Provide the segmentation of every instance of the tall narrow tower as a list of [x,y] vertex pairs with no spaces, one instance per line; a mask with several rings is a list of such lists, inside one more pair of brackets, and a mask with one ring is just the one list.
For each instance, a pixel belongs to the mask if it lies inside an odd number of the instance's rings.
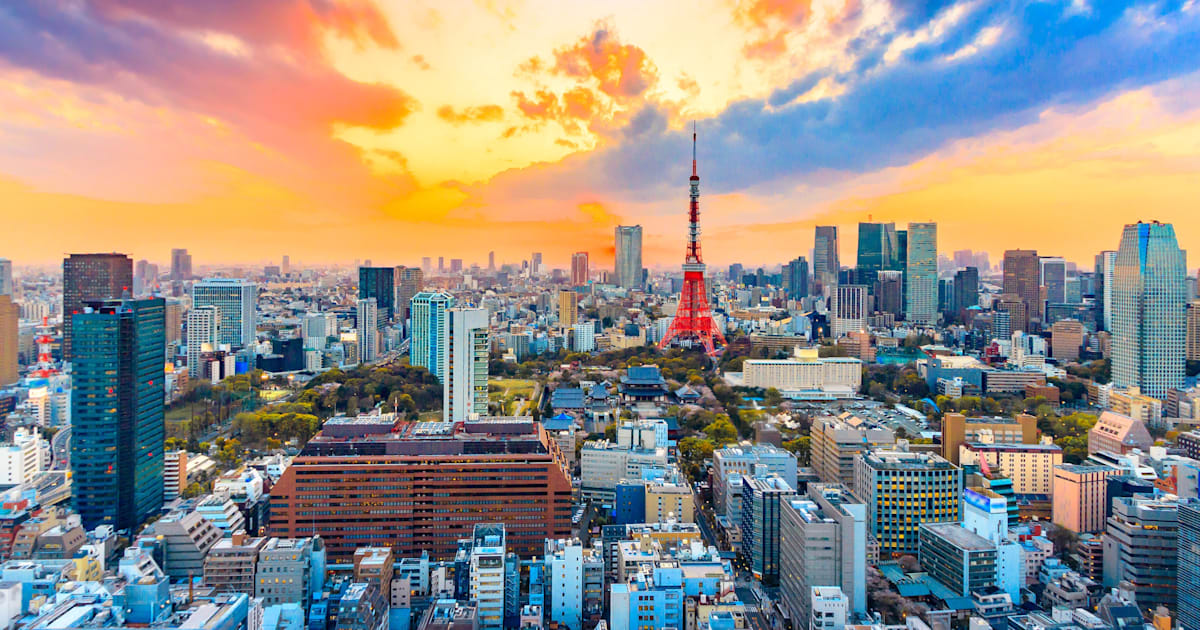
[[709,355],[716,355],[715,343],[725,344],[725,339],[715,324],[710,312],[704,274],[705,266],[701,258],[699,216],[699,180],[696,158],[696,134],[694,130],[693,137],[693,157],[690,184],[689,230],[683,269],[685,275],[676,314],[667,332],[658,345],[662,349],[675,342],[685,345],[701,344]]

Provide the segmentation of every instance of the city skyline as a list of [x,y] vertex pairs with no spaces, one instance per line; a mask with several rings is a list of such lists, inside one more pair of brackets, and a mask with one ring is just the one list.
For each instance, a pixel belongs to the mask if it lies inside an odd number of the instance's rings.
[[[6,111],[7,150],[0,152],[0,198],[20,239],[6,255],[19,264],[48,264],[63,251],[118,251],[162,261],[171,243],[187,247],[198,262],[278,259],[284,252],[310,264],[384,257],[400,238],[418,242],[422,254],[479,260],[487,249],[510,261],[541,249],[550,263],[562,267],[574,251],[588,251],[595,266],[611,265],[615,225],[644,225],[646,267],[672,263],[683,244],[676,227],[684,210],[688,122],[697,120],[707,172],[706,254],[710,264],[784,262],[811,250],[814,225],[838,225],[842,242],[854,243],[857,222],[937,221],[942,249],[986,249],[996,260],[1005,249],[1036,248],[1081,264],[1096,251],[1116,248],[1109,235],[1142,218],[1176,224],[1184,250],[1199,248],[1200,220],[1190,207],[1199,190],[1188,148],[1200,134],[1200,78],[1178,59],[1195,58],[1199,13],[1191,5],[1043,3],[1030,10],[969,2],[918,8],[888,3],[721,3],[687,13],[710,16],[679,29],[674,4],[610,3],[602,12],[583,4],[547,12],[539,3],[470,5],[251,3],[236,20],[218,9],[118,2],[87,4],[69,15],[42,3],[16,2],[0,10],[0,31],[13,46],[0,48],[0,100]],[[157,58],[175,58],[195,70],[182,77]],[[208,219],[202,237],[184,217]],[[898,92],[910,95],[902,104],[886,96]],[[47,221],[70,229],[44,230]]]

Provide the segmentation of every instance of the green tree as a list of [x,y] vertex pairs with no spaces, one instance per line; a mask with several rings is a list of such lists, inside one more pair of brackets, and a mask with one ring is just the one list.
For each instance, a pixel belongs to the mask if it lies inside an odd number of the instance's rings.
[[685,473],[694,480],[699,478],[704,462],[712,457],[715,447],[714,443],[708,439],[693,437],[687,437],[679,441],[678,450],[681,464]]
[[782,444],[783,448],[794,454],[798,462],[802,466],[809,466],[811,459],[811,436],[801,436],[787,441]]
[[737,440],[738,432],[736,428],[730,420],[728,415],[720,414],[713,422],[705,426],[703,430],[705,434],[717,447],[726,445]]

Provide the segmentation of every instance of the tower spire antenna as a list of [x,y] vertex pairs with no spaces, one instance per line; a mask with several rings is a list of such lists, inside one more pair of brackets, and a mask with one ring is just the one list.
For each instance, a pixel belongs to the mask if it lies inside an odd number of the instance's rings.
[[697,142],[696,123],[697,122],[693,121],[693,145],[692,176],[695,177],[697,176],[697,171],[696,146]]

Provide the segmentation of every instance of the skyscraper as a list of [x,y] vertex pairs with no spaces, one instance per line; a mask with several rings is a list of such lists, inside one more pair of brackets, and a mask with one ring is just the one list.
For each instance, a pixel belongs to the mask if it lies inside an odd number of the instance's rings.
[[19,307],[14,301],[12,294],[0,294],[0,386],[7,386],[19,381],[18,360],[18,333]]
[[800,299],[809,295],[808,270],[808,262],[805,257],[801,256],[789,262],[784,269],[784,282],[788,290],[788,298],[795,300]]
[[376,300],[380,324],[392,320],[395,314],[396,284],[397,267],[359,267],[359,279],[358,300],[372,298]]
[[873,288],[875,297],[874,310],[894,315],[898,320],[903,313],[903,275],[901,271],[886,270],[878,272],[876,281]]
[[589,258],[587,252],[577,252],[572,255],[571,264],[571,282],[573,286],[582,286],[587,284],[589,275]]
[[412,365],[426,367],[435,377],[442,378],[446,349],[446,345],[442,336],[448,309],[454,305],[454,298],[450,294],[441,292],[421,292],[414,296],[411,309],[412,329],[410,352],[410,361]]
[[1026,315],[1024,324],[1018,328],[1017,321],[1013,321],[1013,331],[1028,331],[1031,327],[1029,322],[1040,321],[1041,315],[1040,265],[1037,250],[1007,250],[1004,255],[1003,270],[1003,293],[1018,296],[1025,305]]
[[121,298],[125,291],[133,291],[132,259],[122,254],[113,253],[101,254],[72,254],[63,261],[63,305],[62,310],[64,321],[62,352],[64,361],[70,361],[72,357],[72,329],[69,323],[70,315],[81,311],[86,300]]
[[290,273],[290,255],[283,255],[281,262],[281,273],[286,275]]
[[1177,518],[1178,524],[1177,537],[1177,585],[1178,591],[1188,596],[1178,597],[1177,608],[1179,628],[1200,628],[1200,599],[1193,599],[1190,595],[1200,592],[1200,499],[1189,498],[1181,500],[1178,504]]
[[643,275],[642,258],[642,228],[639,224],[632,226],[616,226],[615,231],[615,285],[624,288],[641,288]]
[[201,367],[201,353],[217,350],[221,342],[221,310],[216,305],[193,307],[187,314],[187,350],[186,354],[189,379],[199,380],[204,378],[204,371]]
[[1114,266],[1112,372],[1114,384],[1120,387],[1140,387],[1142,394],[1164,399],[1168,389],[1182,387],[1184,378],[1186,319],[1186,273],[1184,252],[1178,246],[1172,224],[1140,223],[1125,226]]
[[840,268],[838,230],[836,226],[815,226],[815,243],[813,257],[813,271],[814,279],[822,288],[831,287],[837,284],[837,275]]
[[4,258],[0,258],[0,295],[14,295],[13,277],[11,260]]
[[76,342],[73,369],[71,464],[73,502],[86,530],[108,524],[117,529],[134,529],[162,507],[164,457],[164,300],[157,298],[138,300],[93,300],[71,316],[70,325]]
[[1106,331],[1112,332],[1112,314],[1113,310],[1112,301],[1113,277],[1117,251],[1105,250],[1096,256],[1095,278],[1097,285],[1096,300],[1102,315],[1098,320]]
[[1040,283],[1045,292],[1045,302],[1051,304],[1059,304],[1067,302],[1067,266],[1064,258],[1044,256],[1039,259],[1040,269]]
[[938,307],[937,243],[937,223],[910,223],[907,232],[907,251],[906,320],[913,323],[931,325],[937,323]]
[[192,260],[191,256],[186,249],[172,249],[171,254],[171,274],[170,279],[175,282],[178,282],[191,279],[192,275]]
[[220,343],[229,345],[233,348],[245,348],[256,341],[257,309],[256,311],[257,285],[244,279],[222,278],[207,278],[193,284],[193,308],[204,306],[217,306],[221,312],[221,332]]
[[860,331],[866,329],[867,301],[868,293],[866,285],[837,285],[832,294],[831,307],[833,318],[832,330],[835,338],[843,336],[853,331]]
[[495,258],[495,251],[489,251],[488,258],[488,271],[496,271]]
[[574,325],[577,321],[578,295],[574,291],[562,290],[558,292],[557,300],[558,320],[559,327],[568,328]]
[[451,308],[446,311],[442,336],[442,340],[447,349],[443,358],[443,420],[455,422],[466,421],[471,414],[488,415],[488,377],[489,323],[487,310],[480,308]]
[[421,268],[400,266],[396,270],[396,295],[394,304],[395,318],[398,322],[405,322],[411,315],[411,299],[423,289],[424,272]]
[[1194,300],[1188,303],[1186,321],[1187,321],[1185,358],[1189,361],[1200,361],[1200,300]]
[[873,285],[878,272],[884,270],[898,270],[899,245],[894,223],[859,223],[857,267],[858,272],[857,279],[858,284]]
[[979,272],[977,268],[970,266],[959,270],[955,273],[953,285],[954,297],[953,304],[956,317],[960,320],[965,320],[965,310],[979,305]]
[[378,359],[379,345],[379,325],[380,311],[375,297],[361,298],[357,301],[356,316],[356,323],[359,363],[370,363]]

